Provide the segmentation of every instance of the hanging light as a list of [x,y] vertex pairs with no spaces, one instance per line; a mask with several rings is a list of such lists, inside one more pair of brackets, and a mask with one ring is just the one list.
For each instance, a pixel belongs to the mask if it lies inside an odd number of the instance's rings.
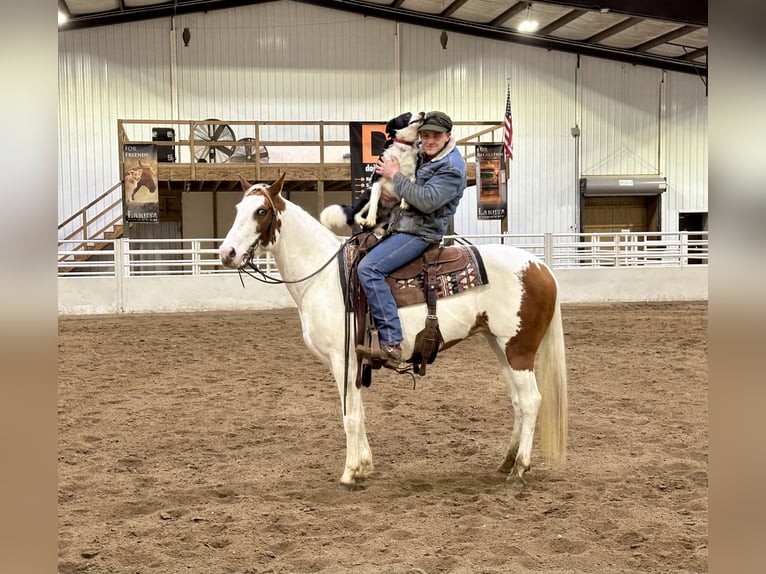
[[539,22],[533,19],[531,10],[532,8],[532,4],[530,1],[527,6],[525,18],[519,25],[517,29],[521,32],[531,32],[535,30],[539,27]]
[[188,26],[183,29],[182,35],[182,39],[184,43],[184,47],[188,47],[191,35]]
[[447,48],[448,36],[447,31],[443,30],[440,35],[440,42],[442,49],[446,49]]

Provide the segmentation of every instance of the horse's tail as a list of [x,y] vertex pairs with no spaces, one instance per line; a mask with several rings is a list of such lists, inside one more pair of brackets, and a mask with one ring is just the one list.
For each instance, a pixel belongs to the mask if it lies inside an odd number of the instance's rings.
[[559,299],[557,299],[554,313],[540,346],[536,374],[536,378],[542,401],[538,415],[542,453],[548,461],[562,465],[566,462],[568,419],[567,379],[564,334]]

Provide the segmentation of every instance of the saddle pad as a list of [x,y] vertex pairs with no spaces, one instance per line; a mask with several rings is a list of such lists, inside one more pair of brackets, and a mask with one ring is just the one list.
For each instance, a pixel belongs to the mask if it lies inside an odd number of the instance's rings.
[[[450,246],[440,250],[437,268],[437,298],[442,298],[459,293],[471,288],[488,284],[486,272],[481,255],[475,246]],[[399,307],[425,303],[425,277],[422,255],[390,274],[386,280]],[[338,254],[340,278],[347,311],[353,310],[353,301],[348,292],[351,270],[355,262],[359,248],[356,244],[350,243]]]
[[[442,298],[459,293],[471,288],[488,284],[486,272],[481,256],[477,248],[473,246],[452,246],[443,249],[440,254],[437,266],[437,298]],[[386,280],[390,287],[399,307],[425,303],[425,273],[421,264],[418,269],[413,269],[411,263],[389,275]]]

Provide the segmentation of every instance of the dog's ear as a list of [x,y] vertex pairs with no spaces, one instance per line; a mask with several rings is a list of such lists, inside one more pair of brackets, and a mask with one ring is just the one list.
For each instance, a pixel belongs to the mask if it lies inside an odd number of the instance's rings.
[[411,112],[406,112],[396,117],[391,119],[386,125],[386,131],[389,136],[393,138],[398,130],[404,128],[408,126],[412,116]]

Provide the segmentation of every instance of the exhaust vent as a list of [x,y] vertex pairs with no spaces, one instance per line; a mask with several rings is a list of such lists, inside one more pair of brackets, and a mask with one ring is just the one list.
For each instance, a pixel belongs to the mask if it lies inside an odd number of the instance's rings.
[[582,196],[646,196],[659,195],[667,189],[667,182],[665,176],[655,175],[600,175],[598,176],[585,176],[580,178],[580,191]]

